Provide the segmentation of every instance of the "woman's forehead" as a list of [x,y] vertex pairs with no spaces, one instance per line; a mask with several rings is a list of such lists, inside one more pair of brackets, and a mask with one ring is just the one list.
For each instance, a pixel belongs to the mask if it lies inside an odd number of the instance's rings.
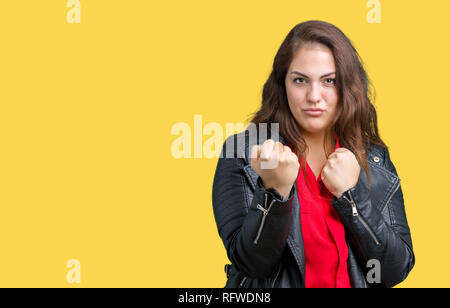
[[303,75],[310,78],[315,77],[320,77],[327,76],[331,73],[336,71],[335,68],[335,63],[333,55],[325,50],[311,50],[305,49],[299,51],[293,58],[289,68],[290,72],[295,73],[299,75]]

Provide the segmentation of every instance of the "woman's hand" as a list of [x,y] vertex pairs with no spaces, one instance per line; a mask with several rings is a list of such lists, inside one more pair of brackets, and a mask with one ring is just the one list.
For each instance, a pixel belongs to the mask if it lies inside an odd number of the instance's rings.
[[289,147],[282,144],[271,139],[267,139],[262,146],[258,145],[253,146],[251,153],[251,166],[261,178],[265,188],[267,189],[272,188],[276,189],[282,197],[287,197],[298,175],[299,165],[298,157],[293,153]]
[[359,164],[354,154],[349,150],[345,148],[338,148],[329,156],[321,174],[321,178],[324,184],[331,193],[338,198],[347,190],[354,187],[358,181],[360,170]]

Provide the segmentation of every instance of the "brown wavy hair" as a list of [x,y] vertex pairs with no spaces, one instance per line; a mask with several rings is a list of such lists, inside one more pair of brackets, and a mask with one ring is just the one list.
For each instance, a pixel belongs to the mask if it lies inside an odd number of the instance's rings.
[[[341,147],[349,148],[355,155],[366,172],[370,184],[370,176],[367,162],[370,143],[379,145],[388,148],[381,139],[378,132],[376,111],[372,102],[375,98],[375,92],[363,66],[363,62],[351,42],[341,30],[329,23],[317,20],[311,20],[298,24],[290,31],[280,47],[274,59],[272,71],[263,88],[261,108],[250,116],[249,120],[255,124],[266,123],[279,123],[279,132],[293,148],[294,152],[301,158],[301,170],[305,170],[304,165],[307,145],[301,134],[299,126],[291,112],[288,103],[285,85],[285,77],[295,53],[303,45],[311,43],[317,43],[327,46],[331,51],[334,57],[336,68],[336,85],[338,92],[338,105],[336,117],[327,132],[326,138],[333,138],[333,132],[337,135]],[[325,142],[324,147],[327,157],[334,149],[325,149]]]

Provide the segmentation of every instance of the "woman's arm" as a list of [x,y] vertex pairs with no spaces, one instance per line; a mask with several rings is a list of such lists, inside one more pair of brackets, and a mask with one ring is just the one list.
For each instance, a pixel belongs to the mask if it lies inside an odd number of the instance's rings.
[[[281,196],[273,189],[265,189],[259,176],[254,194],[252,194],[247,180],[243,172],[244,160],[239,158],[224,158],[220,157],[218,162],[214,179],[212,197],[214,214],[219,234],[223,241],[229,259],[240,272],[249,278],[261,278],[269,276],[275,272],[282,255],[288,236],[291,217],[293,197],[295,193],[295,184],[292,188],[287,200],[283,202]],[[226,141],[221,153],[225,153]]]
[[[409,227],[407,222],[402,191],[401,186],[398,187],[388,205],[390,212],[392,223],[392,227],[387,223],[380,212],[371,202],[369,190],[365,184],[359,181],[356,186],[348,190],[339,198],[334,197],[332,203],[350,234],[350,239],[357,255],[366,262],[372,259],[380,261],[381,279],[382,285],[386,287],[392,287],[404,280],[414,266],[415,261]],[[396,170],[390,159],[388,150],[385,150],[385,165],[388,170],[397,175]],[[363,269],[366,269],[366,264],[362,264]]]

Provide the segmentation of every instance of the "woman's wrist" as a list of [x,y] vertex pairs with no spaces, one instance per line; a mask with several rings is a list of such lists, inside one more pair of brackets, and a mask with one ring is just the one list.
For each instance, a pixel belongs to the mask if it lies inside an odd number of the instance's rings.
[[292,186],[290,188],[286,189],[279,189],[275,188],[281,196],[282,200],[287,200],[288,196],[289,197]]
[[292,184],[290,187],[278,187],[270,185],[268,185],[265,190],[272,189],[276,190],[279,195],[280,195],[282,200],[286,200],[289,196],[292,188]]

